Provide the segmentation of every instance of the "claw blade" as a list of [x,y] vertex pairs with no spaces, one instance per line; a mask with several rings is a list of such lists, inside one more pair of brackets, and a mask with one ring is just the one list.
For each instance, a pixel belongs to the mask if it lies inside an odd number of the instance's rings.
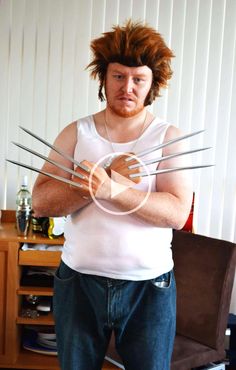
[[[145,155],[153,152],[157,150],[165,147],[182,140],[196,135],[201,133],[205,131],[206,130],[199,130],[199,131],[184,135],[168,141],[153,147],[145,150],[136,154],[135,157],[141,157]],[[130,161],[134,158],[131,156],[127,158],[126,157],[125,161]]]
[[77,161],[72,157],[57,147],[49,143],[48,142],[37,135],[35,134],[31,131],[21,126],[19,126],[22,130],[28,134],[44,144],[49,147],[56,152],[66,159],[73,163],[77,166],[86,171],[86,172],[90,172],[90,169],[86,166]]
[[8,159],[6,159],[6,161],[12,163],[21,167],[23,167],[33,171],[44,175],[62,182],[79,188],[83,188],[83,186],[81,184],[74,182],[70,180],[57,175],[53,174],[50,173],[28,165],[23,163]]
[[201,165],[193,166],[179,167],[168,169],[158,170],[147,173],[148,172],[143,172],[132,174],[129,175],[130,178],[143,177],[161,174],[163,174],[167,173],[180,171],[185,170],[196,169],[210,167],[215,166],[211,164],[208,165]]

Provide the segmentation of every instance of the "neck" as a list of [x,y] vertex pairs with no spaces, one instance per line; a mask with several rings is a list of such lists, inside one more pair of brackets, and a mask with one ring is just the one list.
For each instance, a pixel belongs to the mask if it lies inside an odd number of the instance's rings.
[[136,115],[132,117],[124,118],[116,115],[106,109],[103,111],[104,115],[104,122],[105,134],[109,141],[123,142],[135,140],[138,140],[144,131],[146,127],[147,121],[147,113],[148,113],[146,109],[144,109]]

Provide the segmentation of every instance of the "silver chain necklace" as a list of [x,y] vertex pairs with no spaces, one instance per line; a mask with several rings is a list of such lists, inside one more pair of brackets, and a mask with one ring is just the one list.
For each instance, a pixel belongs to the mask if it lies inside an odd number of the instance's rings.
[[[113,160],[116,156],[120,155],[120,153],[116,154],[117,152],[114,147],[113,144],[113,143],[109,134],[107,121],[106,116],[106,111],[104,111],[104,124],[107,137],[111,147],[114,154],[111,155],[108,160],[104,165],[103,167],[106,169],[107,168],[109,168]],[[130,152],[133,152],[141,136],[144,131],[146,123],[147,115],[147,109],[146,112],[144,120],[142,124],[140,132],[131,149],[130,148]]]

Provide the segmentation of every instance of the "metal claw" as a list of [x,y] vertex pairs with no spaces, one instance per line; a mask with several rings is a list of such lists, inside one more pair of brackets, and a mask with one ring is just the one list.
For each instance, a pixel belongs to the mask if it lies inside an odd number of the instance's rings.
[[76,165],[77,166],[89,173],[90,173],[90,169],[86,166],[77,161],[72,157],[57,147],[49,143],[45,140],[40,137],[29,130],[21,126],[19,126],[20,128],[28,134],[44,144],[49,147],[56,152],[66,159],[70,161]]
[[157,150],[165,147],[182,140],[193,136],[201,133],[205,131],[206,130],[201,130],[199,131],[181,136],[177,138],[173,139],[158,145],[140,152],[133,156],[130,156],[124,160],[126,161],[130,161],[135,157],[139,157],[139,158],[145,155],[153,152]]
[[57,175],[53,174],[50,173],[39,169],[32,166],[30,166],[26,164],[8,159],[6,159],[6,161],[12,163],[21,167],[23,167],[29,169],[33,171],[44,175],[62,182],[79,188],[83,188],[83,185],[79,183],[74,182],[70,180]]
[[50,159],[43,155],[33,150],[28,148],[21,144],[14,142],[12,142],[13,144],[22,149],[44,160],[65,171],[66,172],[72,174],[72,175],[81,179],[85,179],[85,176],[81,175],[81,174],[76,172],[69,168],[55,161]]
[[81,174],[76,172],[69,168],[55,161],[50,159],[39,153],[33,150],[28,148],[21,144],[14,142],[12,142],[13,144],[30,153],[31,153],[36,156],[46,161],[63,170],[66,172],[71,174],[81,179],[85,179],[85,176],[81,175]]
[[[8,159],[6,161],[33,171],[70,185],[79,188],[83,188],[83,185],[68,179],[45,171],[23,163]],[[77,161],[72,157],[55,146],[49,143],[35,134],[29,130],[19,126],[21,129],[30,135],[49,147],[55,151],[66,159],[73,163],[78,167],[89,173],[90,173],[90,169],[86,166]],[[215,166],[210,164],[211,165],[203,165],[180,167],[152,171],[150,172],[141,172],[128,175],[131,178],[143,177],[173,172],[185,170],[196,169],[210,167]],[[53,160],[48,158],[41,154],[33,150],[28,148],[21,144],[13,142],[13,144],[26,151],[41,158],[66,172],[71,174],[82,179],[86,178],[84,176],[61,164]],[[154,147],[148,149],[141,152],[136,155],[126,158],[125,161],[130,161],[136,156],[141,157],[145,155],[167,146],[184,139],[198,134],[205,130],[201,130],[196,132],[185,135],[171,140]],[[165,160],[183,155],[205,150],[210,149],[209,147],[206,148],[196,149],[188,151],[176,153],[154,159],[144,161],[143,163],[138,163],[130,166],[127,168],[132,169],[140,167],[153,163],[160,162]]]
[[196,169],[210,167],[215,166],[210,164],[211,165],[201,165],[193,166],[179,167],[168,169],[158,170],[152,171],[148,173],[149,172],[143,172],[132,174],[129,175],[130,178],[145,177],[150,175],[150,176],[154,175],[163,174],[167,173],[180,171],[185,170]]
[[133,169],[141,167],[144,165],[147,165],[160,162],[173,158],[180,156],[189,154],[197,152],[207,150],[212,148],[210,147],[206,147],[204,148],[197,149],[181,152],[172,154],[162,157],[157,158],[144,161],[128,166],[128,169]]

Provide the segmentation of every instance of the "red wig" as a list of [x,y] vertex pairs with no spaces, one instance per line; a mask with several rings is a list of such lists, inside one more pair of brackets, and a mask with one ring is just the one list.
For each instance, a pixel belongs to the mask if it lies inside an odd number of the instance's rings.
[[172,71],[170,66],[171,58],[174,57],[173,53],[166,45],[162,36],[154,29],[139,22],[134,23],[130,19],[123,27],[117,26],[113,26],[113,31],[104,33],[102,37],[92,40],[91,45],[91,49],[93,53],[93,60],[88,66],[91,70],[91,77],[95,79],[98,77],[100,83],[98,96],[101,101],[105,100],[102,90],[104,86],[108,64],[111,63],[119,63],[130,67],[147,66],[152,70],[153,76],[152,86],[145,102],[145,106],[151,104],[157,96],[160,96],[160,89],[167,86],[168,81],[172,75]]

